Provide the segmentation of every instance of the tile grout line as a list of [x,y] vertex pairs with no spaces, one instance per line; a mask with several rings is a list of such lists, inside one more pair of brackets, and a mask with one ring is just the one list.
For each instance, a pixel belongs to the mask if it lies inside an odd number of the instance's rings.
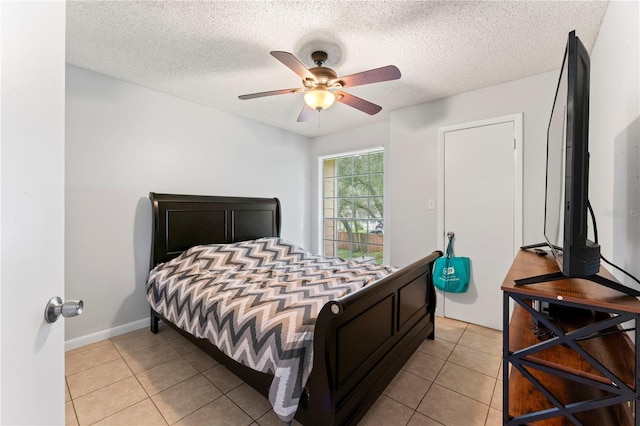
[[[432,387],[441,371],[449,360],[453,352],[458,345],[458,343],[446,341],[455,345],[454,346],[447,356],[447,358],[442,365],[438,371],[438,372],[432,381],[430,379],[430,384],[426,391],[424,396],[420,400],[416,409],[411,408],[402,402],[383,392],[382,395],[396,402],[413,411],[412,415],[407,423],[408,424],[411,420],[417,413],[435,421],[435,419],[433,419],[427,415],[418,411],[417,408],[419,408],[424,399],[427,395],[429,391]],[[402,368],[401,371],[403,371],[407,374],[410,374],[423,380],[429,380]],[[466,396],[456,391],[447,388],[443,386],[442,387],[462,396]],[[464,328],[460,328],[463,332],[467,330],[468,324],[466,324]],[[441,360],[441,359],[430,354],[425,354],[437,359]],[[434,342],[436,338],[434,334]],[[478,401],[484,405],[487,405],[479,401]],[[460,339],[458,337],[458,342]],[[441,339],[445,341],[447,340]],[[486,418],[485,421],[486,424]]]
[[[147,396],[147,398],[132,404],[95,421],[90,424],[95,424],[103,420],[113,416],[147,399],[149,399],[155,407],[155,404],[145,387],[141,383],[136,373],[135,374],[120,351],[110,339],[104,339],[110,341],[115,348],[120,358],[125,364],[128,370],[131,372],[132,376],[128,376],[122,379],[88,393],[75,398],[77,401],[77,399],[106,388],[109,386],[127,379],[133,376]],[[71,400],[78,425],[80,424],[75,406],[74,399],[70,393]],[[160,410],[156,407],[156,409],[168,425],[168,422]],[[149,348],[144,348],[134,353],[140,352]],[[165,341],[161,343],[155,346],[162,344],[169,344]],[[97,366],[107,363],[103,362],[95,366]],[[107,361],[108,362],[114,361],[116,359]],[[184,360],[191,365],[188,360]],[[141,373],[150,369],[148,369],[140,372]],[[65,375],[65,382],[67,377]],[[182,358],[182,355],[178,356]]]
[[[481,335],[468,330],[469,324],[466,324],[464,328],[459,328],[463,330],[461,335],[450,352],[441,368],[439,370],[424,396],[423,397],[418,405],[418,408],[422,402],[427,395],[430,390],[445,366],[448,362],[452,364],[464,368],[468,367],[461,366],[451,361],[450,360],[451,356],[457,347],[460,345],[461,347],[476,350],[478,349],[468,347],[459,343],[462,336],[467,330],[471,333]],[[483,425],[487,423],[491,407],[491,402],[487,404],[472,397],[462,394],[457,391],[440,384],[437,385],[457,394],[468,398],[488,407],[487,413],[484,420]],[[498,381],[497,376],[498,372],[494,378],[483,373],[480,373],[484,375],[491,378],[497,382]],[[494,390],[492,391],[491,400],[492,400],[496,388],[496,384],[494,384]],[[421,414],[431,419],[428,415],[421,413]],[[484,353],[486,352],[480,351],[478,351]],[[415,412],[418,412],[416,408]],[[486,337],[488,336],[480,335]],[[468,369],[474,371],[474,370]]]
[[[90,395],[90,394],[106,388],[112,384],[119,383],[133,376],[137,381],[137,378],[124,359],[118,350],[118,354],[129,370],[132,374],[132,376],[129,376],[101,388],[93,391],[77,398],[80,398],[86,395]],[[95,424],[101,421],[121,412],[140,402],[140,401],[132,404],[116,412],[110,414],[90,424],[91,425]],[[142,386],[143,392],[144,390],[146,394],[146,390]],[[79,418],[77,423],[81,426],[80,423]],[[76,419],[78,417],[76,412]]]
[[[138,375],[159,366],[157,365],[134,374],[136,379],[147,395],[149,399],[167,424],[168,425],[176,424],[205,406],[225,396],[233,403],[237,406],[234,401],[230,398],[212,381],[190,361],[184,356],[200,349],[196,347],[195,349],[184,354],[179,354],[174,358],[167,360],[160,365],[181,358],[195,369],[197,372],[196,374],[178,382],[163,390],[151,395],[149,393],[139,380]],[[186,414],[182,417],[174,422],[170,423],[153,399],[153,397],[178,385],[198,375],[200,375],[210,383],[221,393],[218,397],[209,402],[203,406],[196,409]],[[165,340],[162,344],[171,346],[169,341]],[[254,421],[255,421],[252,417],[238,406],[239,409],[244,412]],[[229,390],[230,392],[242,385],[240,384]],[[223,364],[218,364],[205,371],[207,371],[217,366]]]
[[[175,386],[181,383],[185,382],[191,378],[197,376],[196,374],[170,386],[166,389],[162,390],[151,396],[138,377],[138,373],[133,374],[141,388],[147,394],[147,398],[151,402],[167,425],[171,425],[177,423],[197,410],[196,410],[183,416],[174,422],[169,424],[169,421],[162,412],[156,403],[153,399],[153,396],[158,395],[166,390],[170,389]],[[174,360],[180,358],[184,359],[189,365],[193,366],[182,354],[178,354],[178,356],[164,362],[169,362]],[[139,372],[142,373],[158,366],[155,366]],[[197,372],[206,378],[198,369],[194,367]],[[164,344],[165,344],[170,346],[168,342],[165,339]]]
[[[432,388],[447,363],[463,368],[468,368],[450,361],[453,353],[458,346],[468,349],[477,350],[479,349],[471,347],[460,344],[460,340],[466,331],[487,338],[484,334],[476,333],[469,330],[469,324],[466,324],[464,328],[461,327],[462,333],[455,343],[444,339],[439,340],[453,344],[453,348],[449,352],[445,360],[442,360],[436,356],[426,353],[425,354],[436,359],[444,361],[434,378],[430,383],[424,395],[418,403],[418,406],[414,409],[400,401],[384,393],[381,394],[410,410],[412,413],[407,423],[410,423],[413,418],[418,414],[440,424],[440,423],[425,414],[418,411],[417,409]],[[265,416],[269,410],[255,418],[241,407],[232,399],[229,396],[230,393],[237,389],[245,383],[244,381],[228,390],[227,392],[222,392],[215,383],[204,374],[206,372],[220,365],[223,369],[225,365],[219,364],[211,367],[202,372],[191,362],[185,356],[198,350],[197,346],[191,351],[184,353],[178,353],[178,356],[164,362],[171,361],[180,358],[185,361],[196,370],[196,374],[170,386],[168,388],[154,394],[154,396],[198,375],[201,375],[219,391],[221,391],[221,395],[204,405],[203,407],[224,396],[231,401],[233,405],[250,418],[253,424],[257,423],[259,419]],[[103,418],[95,421],[98,422],[115,415],[127,409],[136,404],[149,399],[164,421],[169,425],[169,422],[146,389],[139,380],[138,375],[158,366],[156,366],[134,373],[120,350],[110,339],[104,339],[109,341],[116,350],[119,359],[123,361],[131,374],[135,377],[136,381],[148,397],[122,409]],[[491,407],[491,402],[488,404],[441,385],[438,385],[448,390],[457,394],[471,399],[483,405],[488,406],[488,410],[484,420],[485,425],[489,418]],[[105,388],[109,385],[103,387],[76,398],[71,397],[71,393],[69,391],[70,401],[78,424],[80,424],[75,406],[76,400],[84,396]],[[492,402],[495,395],[497,387],[498,378],[479,372],[495,381],[491,397]],[[169,342],[164,336],[160,335],[162,342],[149,347],[167,345],[171,346]],[[202,406],[185,415],[172,424],[177,423],[202,408]],[[400,369],[405,373],[419,378],[423,380],[429,380],[404,369]],[[129,355],[140,352],[149,348],[143,348]],[[68,389],[68,382],[66,374],[65,377],[65,385]],[[98,365],[113,361],[116,359],[102,362]],[[482,351],[478,351],[486,354],[494,356],[493,354]],[[130,376],[113,383],[117,383],[130,377]],[[87,352],[82,350],[80,353]]]

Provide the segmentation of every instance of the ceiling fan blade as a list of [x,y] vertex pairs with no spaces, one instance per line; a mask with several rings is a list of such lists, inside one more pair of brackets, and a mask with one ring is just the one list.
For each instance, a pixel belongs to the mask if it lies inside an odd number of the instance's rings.
[[271,51],[270,54],[281,62],[295,73],[304,80],[304,79],[308,79],[316,81],[316,77],[309,71],[305,65],[301,62],[292,54],[288,52],[278,51]]
[[396,66],[390,65],[383,67],[361,72],[336,79],[336,81],[341,81],[344,88],[345,87],[349,87],[399,79],[401,76],[400,70]]
[[293,89],[285,89],[263,92],[255,93],[238,96],[239,99],[244,100],[258,98],[268,96],[283,94],[296,93],[304,90],[299,88],[295,88]]
[[370,115],[374,115],[381,111],[382,107],[360,98],[342,91],[337,90],[333,92],[336,97],[336,101],[340,102],[364,112]]
[[316,111],[305,103],[298,117],[297,122],[304,122],[309,120]]

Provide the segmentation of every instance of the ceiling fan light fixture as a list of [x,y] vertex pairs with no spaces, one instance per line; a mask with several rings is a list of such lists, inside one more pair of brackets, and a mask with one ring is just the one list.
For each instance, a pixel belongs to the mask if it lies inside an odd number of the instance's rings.
[[304,96],[305,103],[310,107],[318,111],[328,108],[334,103],[335,99],[335,95],[331,92],[325,89],[315,89],[306,93]]

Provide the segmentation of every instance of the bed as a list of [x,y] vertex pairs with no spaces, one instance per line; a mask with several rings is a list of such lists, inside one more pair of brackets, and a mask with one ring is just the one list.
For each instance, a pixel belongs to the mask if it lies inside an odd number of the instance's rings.
[[[370,276],[369,283],[347,294],[333,293],[317,308],[308,335],[308,376],[296,391],[295,419],[305,425],[355,424],[366,412],[407,360],[426,338],[434,339],[435,304],[436,298],[431,275],[433,263],[443,253],[436,251],[403,269],[381,272],[380,266],[363,264],[363,272],[355,272],[360,277]],[[260,247],[259,252],[246,257],[254,269],[267,276],[285,269],[293,274],[292,265],[263,261],[262,256],[269,256],[272,251],[285,250],[305,262],[312,256],[290,243],[280,239],[281,219],[280,202],[274,198],[218,197],[149,193],[152,204],[152,237],[151,264],[152,274],[170,265],[184,276],[191,275],[195,264],[210,263],[217,250],[237,249],[250,250]],[[273,400],[273,390],[280,375],[269,368],[267,373],[250,367],[250,360],[238,358],[241,363],[224,354],[225,347],[209,331],[216,309],[222,309],[216,301],[215,308],[198,306],[189,310],[198,319],[193,326],[167,307],[161,291],[148,288],[151,311],[151,331],[157,333],[160,319],[175,329],[259,392]],[[323,262],[339,273],[343,273],[344,261],[334,258]],[[238,280],[237,271],[229,271],[225,277],[227,283],[229,277]],[[257,291],[264,287],[258,281],[253,288]],[[201,300],[216,299],[202,296]],[[204,292],[212,286],[203,286]],[[239,258],[232,255],[233,263]],[[188,259],[200,259],[194,263]]]

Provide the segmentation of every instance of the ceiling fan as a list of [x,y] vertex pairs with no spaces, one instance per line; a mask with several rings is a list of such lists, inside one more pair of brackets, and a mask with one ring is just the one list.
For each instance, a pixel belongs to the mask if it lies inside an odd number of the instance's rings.
[[330,68],[321,66],[327,61],[327,53],[323,51],[316,51],[312,53],[312,60],[317,66],[309,69],[291,53],[280,51],[273,51],[269,53],[302,78],[303,88],[285,89],[242,95],[238,98],[244,100],[274,95],[305,92],[304,98],[305,104],[297,119],[298,122],[303,122],[309,119],[314,110],[320,111],[329,107],[336,101],[352,107],[371,115],[378,113],[382,107],[340,90],[344,88],[398,79],[402,76],[398,68],[392,65],[361,72],[338,78],[336,72]]

